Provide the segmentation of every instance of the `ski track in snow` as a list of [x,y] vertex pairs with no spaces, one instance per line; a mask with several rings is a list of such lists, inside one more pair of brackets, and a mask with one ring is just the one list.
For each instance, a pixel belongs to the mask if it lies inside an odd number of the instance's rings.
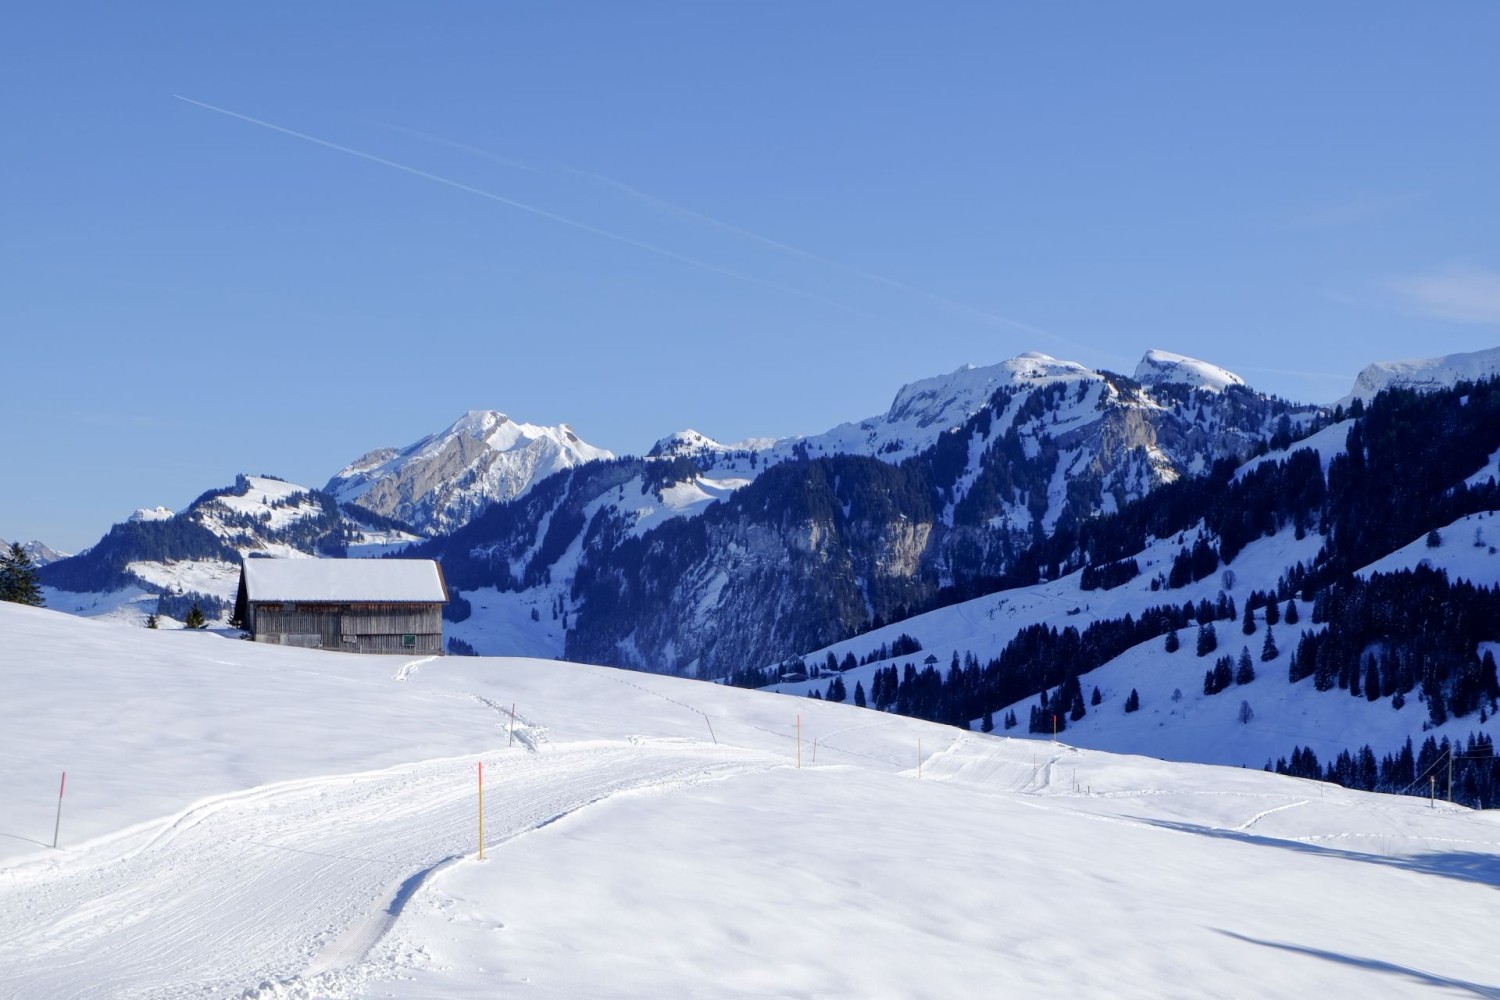
[[394,676],[394,680],[403,682],[407,680],[421,668],[424,664],[435,661],[439,658],[435,656],[430,656],[407,662],[402,665]]
[[[292,781],[207,799],[148,830],[137,828],[0,872],[0,995],[16,1000],[60,1000],[92,998],[271,997],[340,997],[393,970],[373,968],[365,959],[422,884],[447,865],[466,863],[477,851],[476,755],[402,765],[381,771]],[[486,836],[488,852],[623,791],[663,791],[782,765],[781,758],[754,751],[668,740],[568,744],[541,752],[527,739],[522,747],[487,754]],[[72,967],[81,962],[111,974],[81,989]]]
[[1306,799],[1297,801],[1270,808],[1257,813],[1244,823],[1234,828],[1235,832],[1243,832],[1248,830],[1263,819],[1275,813],[1307,805],[1312,800]]

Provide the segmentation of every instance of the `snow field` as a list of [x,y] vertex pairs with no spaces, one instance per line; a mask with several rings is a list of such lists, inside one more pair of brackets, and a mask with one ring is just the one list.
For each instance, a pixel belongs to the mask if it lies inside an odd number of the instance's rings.
[[[1493,993],[1492,925],[1500,865],[1500,831],[1491,815],[1242,770],[1123,757],[1048,742],[1000,739],[872,712],[658,676],[532,659],[367,657],[258,646],[205,633],[149,632],[0,604],[7,668],[0,672],[0,922],[0,996],[225,998],[778,996],[793,997],[1430,995],[1437,989]],[[476,860],[475,763],[485,761],[487,859]],[[61,851],[47,850],[61,768],[70,770]]]

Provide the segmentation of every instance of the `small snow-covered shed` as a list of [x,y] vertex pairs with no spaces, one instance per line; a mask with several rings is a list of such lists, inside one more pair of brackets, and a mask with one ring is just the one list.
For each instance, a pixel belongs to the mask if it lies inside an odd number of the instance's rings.
[[437,655],[443,653],[442,608],[450,599],[439,563],[433,560],[381,559],[254,558],[243,561],[236,605],[237,614],[254,641],[361,653]]

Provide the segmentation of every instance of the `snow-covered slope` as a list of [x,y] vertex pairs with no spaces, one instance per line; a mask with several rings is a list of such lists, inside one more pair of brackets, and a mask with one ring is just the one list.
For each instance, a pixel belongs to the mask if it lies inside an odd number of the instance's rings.
[[585,462],[612,457],[611,453],[583,442],[566,424],[550,427],[519,423],[498,411],[473,410],[438,434],[431,435],[403,449],[385,448],[366,454],[335,475],[325,488],[342,503],[352,503],[380,515],[401,521],[428,533],[443,533],[463,524],[495,502],[522,496],[539,479]]
[[1386,388],[1403,388],[1425,391],[1450,387],[1461,381],[1472,381],[1500,376],[1500,346],[1482,351],[1456,354],[1435,358],[1380,362],[1369,365],[1360,372],[1350,395],[1339,401],[1346,405],[1356,398],[1367,402]]
[[[0,749],[11,773],[0,799],[0,994],[20,1000],[84,997],[334,998],[743,996],[814,997],[1021,995],[1103,997],[1488,995],[1493,976],[1491,921],[1500,868],[1500,830],[1487,813],[1344,790],[1254,771],[1114,756],[1046,741],[998,739],[891,716],[660,677],[543,661],[365,657],[246,644],[199,633],[138,631],[0,604],[0,625],[16,666],[0,673]],[[484,764],[486,857],[480,861],[476,772]],[[57,851],[51,850],[60,771],[68,770]]]
[[960,426],[987,405],[998,389],[1034,389],[1054,383],[1074,383],[1099,378],[1096,373],[1079,364],[1060,360],[1039,352],[1029,352],[991,366],[967,365],[950,373],[920,380],[904,386],[897,392],[888,411],[879,417],[843,424],[827,432],[802,439],[777,443],[784,450],[800,442],[811,453],[863,454],[895,461],[931,447],[942,433]]
[[1175,384],[1221,392],[1230,386],[1246,386],[1241,377],[1218,366],[1203,361],[1161,350],[1150,350],[1145,355],[1134,373],[1134,379],[1144,385],[1158,385]]

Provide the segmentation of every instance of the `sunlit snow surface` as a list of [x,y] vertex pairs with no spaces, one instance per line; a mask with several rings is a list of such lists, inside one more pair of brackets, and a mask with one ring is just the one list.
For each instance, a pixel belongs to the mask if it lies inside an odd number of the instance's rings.
[[[649,675],[537,660],[369,657],[261,646],[203,633],[140,630],[0,604],[6,670],[0,672],[0,745],[8,775],[0,790],[0,995],[8,997],[492,997],[1417,996],[1500,991],[1492,947],[1500,869],[1500,829],[1492,815],[1235,769],[1175,764],[973,734],[892,716]],[[477,860],[476,767],[485,763],[487,858]],[[50,850],[60,770],[69,771],[58,851]]]

